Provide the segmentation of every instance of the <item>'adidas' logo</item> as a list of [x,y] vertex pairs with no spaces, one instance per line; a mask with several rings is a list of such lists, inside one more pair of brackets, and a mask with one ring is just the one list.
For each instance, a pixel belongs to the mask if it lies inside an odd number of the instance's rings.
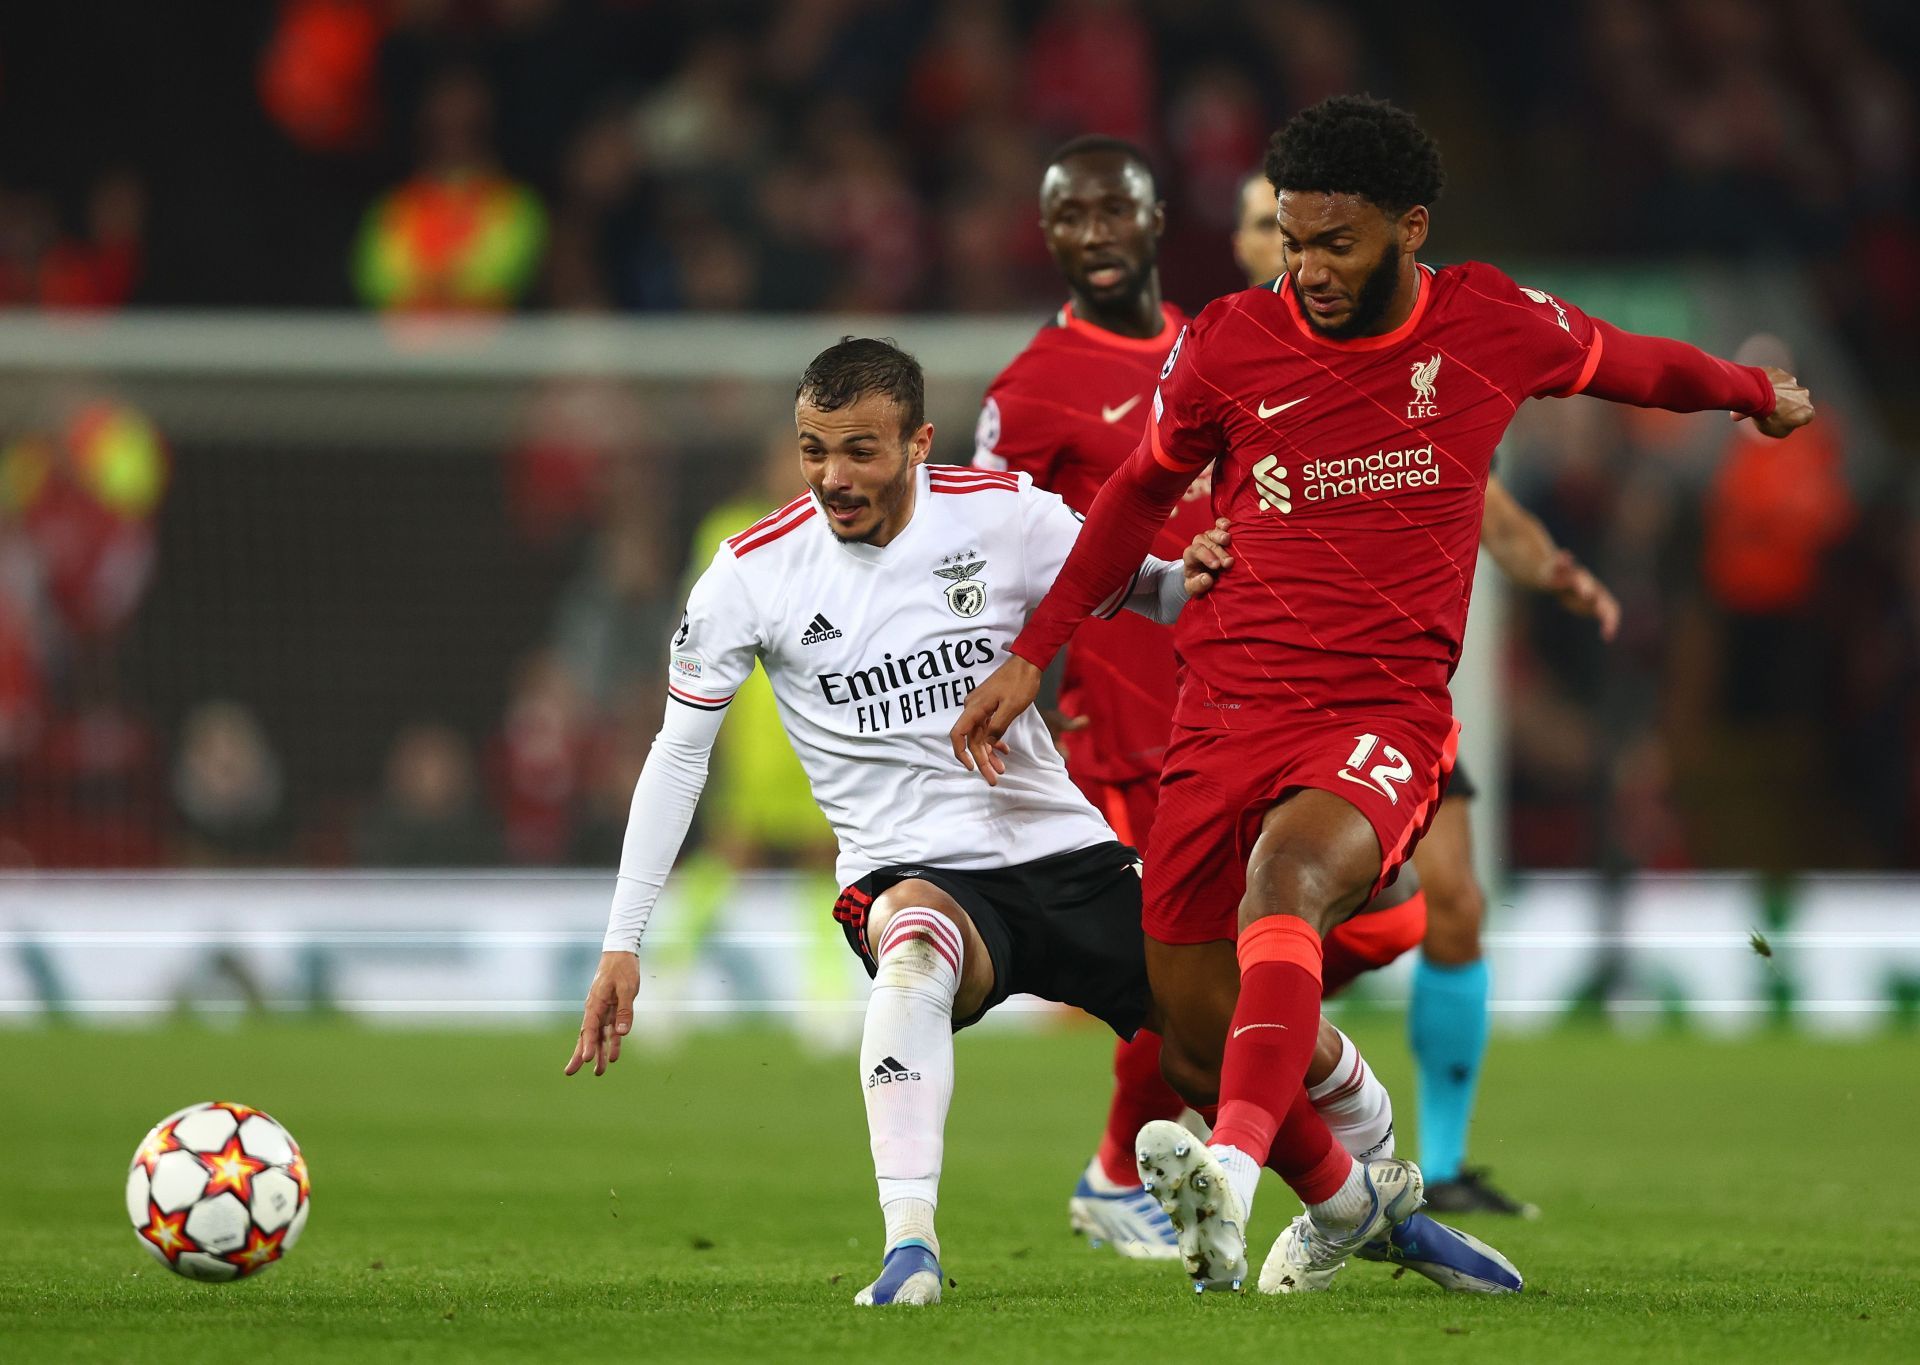
[[878,1085],[921,1080],[921,1073],[910,1070],[892,1056],[887,1056],[874,1067],[867,1080],[867,1088],[873,1088]]
[[840,638],[843,634],[824,615],[818,613],[803,631],[800,643],[804,646]]

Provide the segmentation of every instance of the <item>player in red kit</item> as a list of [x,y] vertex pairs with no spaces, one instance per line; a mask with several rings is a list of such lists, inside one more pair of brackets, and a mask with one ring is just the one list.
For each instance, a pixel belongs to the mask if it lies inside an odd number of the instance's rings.
[[[1162,298],[1155,258],[1165,219],[1143,152],[1117,139],[1085,136],[1058,149],[1041,185],[1041,229],[1068,288],[1069,301],[988,387],[976,431],[975,467],[1025,472],[1081,513],[1139,443],[1160,369],[1188,317]],[[1171,633],[1142,617],[1140,630],[1117,618],[1088,623],[1067,652],[1058,703],[1071,724],[1062,737],[1072,777],[1124,842],[1147,848],[1176,691]],[[1178,501],[1154,540],[1173,559],[1213,523],[1203,478]]]
[[[988,387],[976,429],[975,467],[1023,472],[1082,513],[1139,442],[1160,367],[1188,317],[1162,298],[1156,262],[1165,216],[1145,154],[1125,141],[1097,136],[1075,139],[1056,151],[1042,178],[1041,230],[1068,289],[1068,302]],[[1143,630],[1117,618],[1087,623],[1064,660],[1059,700],[1069,774],[1122,840],[1146,854],[1176,693],[1172,639],[1167,628],[1142,620]],[[1072,1229],[1129,1257],[1154,1258],[1178,1255],[1172,1224],[1140,1187],[1133,1160],[1133,1137],[1146,1121],[1178,1118],[1186,1105],[1161,1076],[1159,1036],[1144,1029],[1114,1049],[1115,1087],[1103,1140],[1068,1202]],[[1154,539],[1175,557],[1212,521],[1205,501],[1190,489]]]
[[[988,388],[976,432],[975,467],[1023,472],[1083,513],[1139,442],[1162,363],[1188,317],[1161,296],[1156,260],[1165,215],[1145,152],[1119,139],[1089,135],[1064,144],[1048,163],[1040,189],[1041,230],[1068,290],[1068,301]],[[1171,730],[1177,689],[1171,632],[1163,625],[1124,614],[1088,623],[1076,636],[1064,661],[1060,700],[1069,773],[1121,838],[1148,857],[1161,765]],[[1162,1077],[1159,1035],[1144,1029],[1114,1048],[1115,1087],[1101,1142],[1068,1201],[1071,1228],[1129,1257],[1160,1258],[1179,1254],[1172,1224],[1140,1184],[1133,1153],[1135,1135],[1147,1121],[1179,1118],[1187,1105]],[[1349,1039],[1323,1022],[1320,1053],[1308,1078],[1338,1139],[1355,1153],[1391,1150],[1392,1102]],[[1166,557],[1176,558],[1213,523],[1203,474],[1176,505],[1153,542]]]
[[1076,548],[1002,667],[975,691],[951,733],[956,755],[991,781],[1003,767],[998,736],[1036,694],[1040,672],[1095,604],[1128,576],[1198,471],[1213,469],[1213,510],[1233,524],[1233,564],[1174,632],[1183,672],[1145,890],[1149,972],[1163,1020],[1168,1079],[1197,1099],[1218,1059],[1219,1120],[1209,1147],[1169,1123],[1149,1123],[1136,1143],[1142,1173],[1178,1229],[1188,1271],[1203,1288],[1244,1276],[1246,1225],[1261,1164],[1271,1164],[1307,1205],[1276,1241],[1259,1279],[1270,1293],[1324,1288],[1350,1255],[1379,1256],[1422,1201],[1421,1174],[1404,1160],[1357,1162],[1336,1144],[1301,1088],[1318,1029],[1323,937],[1394,877],[1442,798],[1458,735],[1447,690],[1466,620],[1491,455],[1523,399],[1581,394],[1678,411],[1728,410],[1778,438],[1813,418],[1806,389],[1784,371],[1734,365],[1678,341],[1629,334],[1479,262],[1434,269],[1417,263],[1443,179],[1437,147],[1404,110],[1366,98],[1336,97],[1298,115],[1275,135],[1265,169],[1277,192],[1288,270],[1271,287],[1228,295],[1201,312],[1164,365],[1146,438],[1097,498]]

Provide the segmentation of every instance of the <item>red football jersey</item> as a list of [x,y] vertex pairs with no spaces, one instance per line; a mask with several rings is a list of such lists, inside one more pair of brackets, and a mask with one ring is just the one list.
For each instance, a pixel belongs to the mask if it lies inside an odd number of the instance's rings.
[[1473,263],[1419,272],[1419,294],[1410,318],[1392,333],[1344,341],[1328,338],[1306,320],[1288,279],[1225,297],[1206,308],[1178,343],[1156,396],[1151,451],[1168,470],[1214,468],[1214,502],[1231,521],[1236,566],[1180,619],[1175,640],[1189,671],[1177,714],[1185,725],[1237,729],[1271,724],[1276,711],[1329,719],[1341,713],[1422,710],[1436,727],[1452,715],[1447,685],[1459,656],[1473,580],[1490,459],[1522,400],[1580,392],[1592,375],[1602,348],[1592,322],[1581,310],[1537,290],[1523,289],[1494,267]]
[[[1189,319],[1172,304],[1163,304],[1164,328],[1154,339],[1120,337],[1074,316],[1068,304],[995,379],[988,389],[976,430],[975,467],[1023,471],[1083,515],[1103,485],[1140,443],[1156,383],[1170,347]],[[1110,620],[1090,620],[1074,635],[1062,678],[1061,707],[1067,715],[1087,717],[1087,728],[1066,736],[1069,765],[1077,778],[1115,784],[1158,775],[1170,731],[1177,689],[1171,631],[1142,617],[1124,611]],[[1153,554],[1176,561],[1195,535],[1213,523],[1203,477],[1176,508],[1152,546]]]

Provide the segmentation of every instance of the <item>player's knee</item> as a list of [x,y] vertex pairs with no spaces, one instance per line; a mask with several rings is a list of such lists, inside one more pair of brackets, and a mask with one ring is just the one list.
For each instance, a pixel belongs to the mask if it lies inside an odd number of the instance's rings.
[[1322,936],[1344,917],[1345,907],[1365,894],[1365,887],[1353,888],[1351,876],[1343,874],[1309,851],[1284,847],[1250,865],[1245,892],[1240,906],[1239,923],[1243,930],[1261,918],[1278,914],[1291,915],[1304,920]]
[[962,976],[966,937],[962,923],[945,909],[949,897],[925,881],[905,881],[889,889],[876,903],[875,926],[870,932],[875,950],[875,985],[906,986],[922,984],[951,970],[956,978]]
[[1162,1049],[1160,1061],[1162,1077],[1189,1106],[1200,1107],[1215,1104],[1218,1099],[1219,1075],[1217,1058],[1209,1062],[1168,1039]]

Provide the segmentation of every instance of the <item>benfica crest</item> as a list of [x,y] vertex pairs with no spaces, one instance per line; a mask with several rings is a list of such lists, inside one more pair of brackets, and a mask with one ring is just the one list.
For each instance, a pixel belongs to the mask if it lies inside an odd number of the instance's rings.
[[957,617],[970,618],[977,616],[984,608],[986,600],[986,585],[977,576],[986,566],[986,560],[977,558],[978,551],[970,550],[942,561],[933,571],[937,575],[950,581],[945,590],[947,604]]

